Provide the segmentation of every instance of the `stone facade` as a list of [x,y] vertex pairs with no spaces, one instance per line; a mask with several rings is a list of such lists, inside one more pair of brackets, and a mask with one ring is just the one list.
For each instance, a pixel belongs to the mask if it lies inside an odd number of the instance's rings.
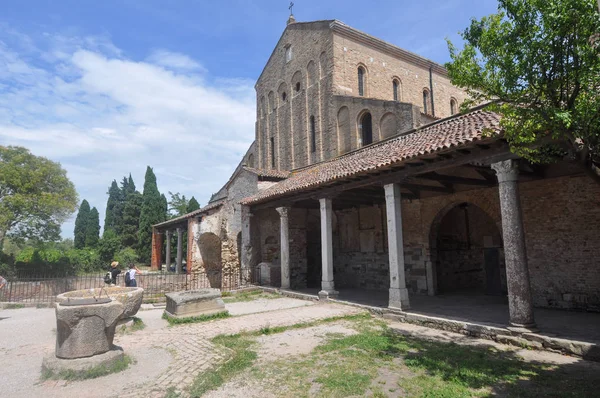
[[[329,159],[369,143],[363,141],[360,131],[362,127],[362,118],[367,112],[372,114],[373,143],[430,122],[437,117],[451,116],[450,102],[454,101],[456,111],[465,98],[464,92],[450,84],[446,71],[439,65],[348,27],[338,21],[320,21],[306,23],[292,23],[286,28],[256,84],[257,102],[256,145],[259,168],[267,169],[291,170]],[[358,91],[358,67],[363,68],[363,94]],[[423,90],[429,94],[428,109],[424,109]],[[394,84],[396,88],[396,98],[394,98]]]

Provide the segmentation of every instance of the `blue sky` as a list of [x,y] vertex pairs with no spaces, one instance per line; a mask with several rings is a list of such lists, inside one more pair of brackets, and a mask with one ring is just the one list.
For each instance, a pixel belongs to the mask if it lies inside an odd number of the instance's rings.
[[[278,0],[168,1],[141,0],[99,1],[3,0],[0,15],[0,145],[23,145],[34,152],[60,162],[66,168],[80,195],[99,209],[103,223],[108,187],[113,179],[119,180],[130,172],[141,192],[146,164],[155,168],[160,192],[172,191],[196,197],[202,206],[225,182],[254,138],[254,83],[285,27],[289,1]],[[445,37],[459,43],[458,32],[468,25],[470,19],[496,12],[496,0],[363,1],[347,0],[295,0],[294,13],[298,21],[338,19],[353,27],[441,63],[449,60]],[[63,225],[63,237],[72,237],[74,217]]]

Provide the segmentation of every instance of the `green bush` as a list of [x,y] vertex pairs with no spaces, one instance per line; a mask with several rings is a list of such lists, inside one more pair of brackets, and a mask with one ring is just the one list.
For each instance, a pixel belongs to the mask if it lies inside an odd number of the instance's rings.
[[122,266],[126,266],[131,263],[136,263],[138,260],[138,256],[136,252],[133,248],[128,247],[121,250],[115,255],[114,259],[119,262]]
[[106,268],[106,263],[101,260],[100,256],[96,250],[92,249],[69,249],[66,253],[70,263],[77,272],[82,273],[97,271],[101,270]]
[[111,262],[120,249],[120,239],[113,230],[107,230],[99,241],[98,244],[98,252],[102,261],[107,262]]

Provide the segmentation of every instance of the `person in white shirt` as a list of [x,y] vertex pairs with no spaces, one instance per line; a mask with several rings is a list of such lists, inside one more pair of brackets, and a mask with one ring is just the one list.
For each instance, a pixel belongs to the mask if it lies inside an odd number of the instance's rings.
[[142,270],[141,272],[132,262],[131,264],[130,262],[128,271],[126,271],[129,276],[129,281],[128,283],[126,279],[126,286],[129,287],[137,287],[136,276],[136,274],[142,274]]

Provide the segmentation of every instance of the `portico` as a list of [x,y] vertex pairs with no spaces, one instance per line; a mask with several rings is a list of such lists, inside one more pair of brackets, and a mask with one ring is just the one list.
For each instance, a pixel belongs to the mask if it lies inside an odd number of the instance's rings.
[[[472,126],[493,130],[498,128],[498,120],[488,112],[476,111],[417,131],[363,148],[337,159],[293,172],[290,178],[244,201],[258,224],[277,213],[279,229],[279,258],[281,262],[281,287],[306,291],[315,267],[319,270],[320,282],[317,290],[321,299],[337,298],[339,291],[365,291],[365,296],[387,294],[386,306],[392,310],[404,311],[412,308],[410,296],[449,293],[448,301],[457,294],[508,296],[508,325],[521,330],[530,330],[536,327],[533,308],[547,300],[539,286],[535,297],[531,284],[531,259],[527,252],[527,235],[523,223],[537,216],[529,211],[537,198],[535,193],[564,178],[570,184],[589,185],[579,170],[564,162],[545,167],[534,166],[516,157],[501,138],[484,138]],[[534,258],[537,287],[543,283],[536,268],[543,260]],[[250,241],[265,242],[267,237],[261,235]],[[522,199],[528,210],[524,217]]]

